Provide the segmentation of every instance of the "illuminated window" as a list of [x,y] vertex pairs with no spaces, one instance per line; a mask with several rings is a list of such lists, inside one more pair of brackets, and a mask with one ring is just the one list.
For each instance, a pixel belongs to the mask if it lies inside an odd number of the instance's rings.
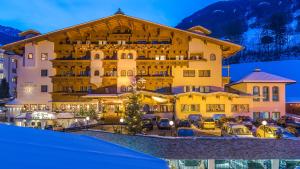
[[48,92],[48,86],[46,85],[41,85],[41,92]]
[[121,59],[126,59],[126,53],[122,53],[121,55]]
[[133,76],[133,71],[132,70],[128,70],[127,72],[127,76]]
[[4,78],[4,74],[2,73],[0,73],[0,79],[3,79]]
[[199,77],[210,77],[211,75],[210,70],[198,70]]
[[121,92],[126,92],[126,88],[127,90],[126,86],[121,86]]
[[32,53],[28,53],[27,58],[29,59],[33,59],[33,54]]
[[274,86],[273,88],[272,86],[272,100],[275,101],[279,101],[279,87],[278,86]]
[[269,87],[265,86],[263,88],[263,101],[269,101]]
[[211,55],[210,53],[210,59],[211,61],[215,61],[216,59],[216,55],[212,53]]
[[186,112],[189,111],[189,105],[185,104],[181,104],[181,110],[182,112]]
[[256,102],[260,101],[260,97],[259,99],[260,95],[260,88],[258,86],[254,86],[253,89],[253,97],[254,95],[253,101],[257,101]]
[[200,105],[198,104],[191,104],[190,107],[191,111],[198,111],[196,112],[200,111]]
[[195,77],[195,70],[183,70],[183,77]]
[[3,63],[0,63],[0,69],[3,69]]
[[11,59],[11,62],[14,63],[16,62],[16,59]]
[[48,60],[48,53],[41,53],[41,60],[43,61]]
[[133,59],[133,54],[132,53],[128,53],[127,57],[129,58],[127,59]]

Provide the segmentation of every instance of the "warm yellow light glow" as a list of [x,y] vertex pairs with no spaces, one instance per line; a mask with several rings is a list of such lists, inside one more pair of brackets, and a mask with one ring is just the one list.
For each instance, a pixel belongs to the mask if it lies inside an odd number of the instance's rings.
[[167,99],[155,96],[152,96],[152,99],[160,103],[167,102]]

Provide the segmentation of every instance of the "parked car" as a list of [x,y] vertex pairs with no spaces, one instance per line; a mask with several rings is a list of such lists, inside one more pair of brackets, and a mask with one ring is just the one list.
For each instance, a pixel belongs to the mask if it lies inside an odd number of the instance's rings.
[[282,116],[281,118],[277,120],[277,125],[284,127],[286,127],[290,124],[291,124],[295,123],[294,119],[290,117],[286,116]]
[[152,119],[143,119],[142,124],[143,122],[143,128],[149,131],[152,130],[153,130],[153,124]]
[[213,118],[214,121],[217,121],[221,119],[222,118],[226,117],[226,115],[224,114],[214,114],[212,118]]
[[170,123],[169,125],[170,120],[167,118],[161,118],[157,123],[157,124],[158,129],[166,129],[170,130],[171,128]]
[[273,125],[262,125],[258,127],[256,131],[256,136],[262,138],[294,138],[297,137],[288,131],[279,126]]
[[180,127],[189,127],[187,128],[191,127],[191,124],[189,120],[179,120],[177,124],[178,129]]
[[216,124],[214,120],[211,118],[205,118],[207,119],[203,119],[201,122],[201,128],[204,129],[215,129],[216,128]]
[[251,117],[247,116],[238,116],[236,117],[237,121],[238,122],[246,126],[246,128],[247,126],[249,130],[252,130],[254,126],[252,122],[252,121]]
[[236,123],[237,122],[236,118],[230,117],[221,117],[218,121],[217,125],[220,127],[221,127],[225,124],[228,123]]
[[193,129],[185,127],[181,127],[177,129],[177,136],[180,137],[191,137],[195,136],[195,131]]
[[188,120],[193,124],[199,126],[199,124],[202,118],[202,115],[198,114],[191,114],[188,116]]
[[251,131],[244,125],[240,124],[226,124],[228,125],[224,125],[221,129],[221,136],[234,137],[253,137],[253,135]]

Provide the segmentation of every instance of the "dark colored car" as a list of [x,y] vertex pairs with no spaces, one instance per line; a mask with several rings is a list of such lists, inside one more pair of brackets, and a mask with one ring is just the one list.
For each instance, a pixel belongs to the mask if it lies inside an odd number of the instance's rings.
[[250,130],[252,130],[254,125],[253,124],[251,117],[247,116],[238,116],[236,117],[237,121],[238,122],[244,125]]
[[177,124],[178,129],[180,127],[191,127],[191,124],[189,120],[179,120]]
[[143,123],[143,128],[149,131],[152,130],[153,130],[153,124],[152,119],[145,119],[141,122]]
[[170,120],[166,118],[161,118],[157,123],[158,130],[159,129],[166,129],[170,130],[171,129],[171,125],[169,124],[170,122]]
[[286,127],[290,124],[291,124],[295,123],[293,119],[292,118],[287,116],[285,116],[281,117],[281,118],[277,120],[277,125],[284,127]]

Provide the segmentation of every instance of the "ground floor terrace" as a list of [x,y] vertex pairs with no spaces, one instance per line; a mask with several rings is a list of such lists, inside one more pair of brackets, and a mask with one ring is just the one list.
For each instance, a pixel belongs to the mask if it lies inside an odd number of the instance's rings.
[[[212,117],[217,114],[221,114],[228,117],[243,116],[248,116],[255,119],[271,119],[276,120],[285,114],[285,112],[281,112],[271,106],[267,106],[261,107],[258,109],[251,95],[240,95],[227,92],[215,92],[209,93],[189,92],[169,95],[146,91],[137,91],[140,97],[141,111],[145,112],[146,117],[157,117],[173,119],[186,119],[191,115],[200,115],[205,118]],[[61,101],[57,102],[53,101],[46,103],[26,104],[26,102],[17,104],[7,104],[9,112],[15,117],[22,112],[45,111],[59,113],[72,113],[76,114],[85,111],[94,111],[98,114],[98,118],[107,119],[113,118],[117,119],[123,117],[126,110],[126,104],[128,104],[128,98],[132,93],[122,93],[120,94],[91,94],[82,96],[86,101],[82,102],[74,101]]]

